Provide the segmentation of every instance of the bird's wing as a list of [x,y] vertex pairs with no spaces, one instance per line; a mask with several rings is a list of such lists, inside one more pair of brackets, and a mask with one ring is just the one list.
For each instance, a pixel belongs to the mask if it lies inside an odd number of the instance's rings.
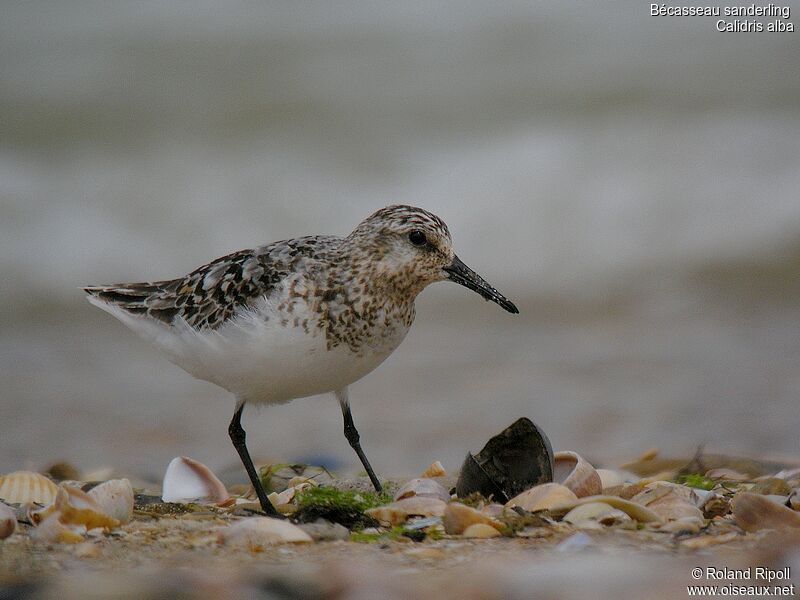
[[176,318],[181,318],[193,329],[215,329],[257,299],[268,295],[303,263],[313,262],[316,254],[329,248],[338,238],[317,236],[284,241],[253,249],[239,251],[222,257],[198,268],[183,278],[165,281],[94,286],[84,288],[92,300],[123,309],[126,313],[150,318],[169,325],[173,324]]

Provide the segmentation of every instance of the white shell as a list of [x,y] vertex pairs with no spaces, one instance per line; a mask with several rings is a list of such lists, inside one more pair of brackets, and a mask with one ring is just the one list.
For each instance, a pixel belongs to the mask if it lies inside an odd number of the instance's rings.
[[613,470],[607,469],[597,469],[597,474],[599,475],[603,489],[625,484],[625,478],[623,474]]
[[625,521],[630,521],[630,517],[626,513],[603,502],[590,502],[576,507],[571,510],[564,516],[562,520],[579,526],[589,522],[595,522],[605,525],[609,525]]
[[572,491],[578,497],[597,495],[602,492],[603,484],[599,475],[592,465],[578,454],[571,451],[561,451],[554,454],[553,482],[559,483]]
[[0,477],[0,499],[12,504],[33,502],[45,505],[52,503],[55,498],[58,486],[42,474],[28,471],[16,471]]
[[554,508],[554,507],[576,501],[577,497],[573,491],[563,485],[556,483],[545,483],[533,487],[525,491],[508,501],[505,506],[510,508],[516,506],[520,507],[531,512],[541,510]]
[[265,547],[275,545],[287,543],[306,543],[314,541],[309,535],[298,527],[287,521],[266,517],[251,517],[243,520],[223,529],[220,533],[218,539],[219,543],[229,545],[243,546],[254,552],[262,551]]
[[702,501],[692,488],[666,482],[656,482],[647,485],[645,489],[630,500],[630,501],[643,505],[666,521],[689,518],[703,520],[703,514],[698,505],[702,506]]
[[0,501],[0,539],[5,539],[14,533],[16,529],[16,525],[17,521],[15,512],[10,508]]
[[662,517],[643,505],[616,496],[602,495],[579,498],[573,502],[555,507],[554,510],[565,514],[570,510],[580,505],[594,502],[601,502],[607,504],[624,512],[633,519],[642,523],[653,522],[659,523],[663,521]]
[[167,502],[184,502],[198,500],[204,500],[214,503],[219,503],[225,501],[229,495],[224,485],[207,466],[188,457],[176,457],[168,465],[162,484],[162,501]]
[[134,494],[133,489],[128,479],[115,479],[104,482],[88,491],[89,496],[94,499],[101,511],[105,514],[117,520],[121,523],[127,523],[132,517],[134,506]]

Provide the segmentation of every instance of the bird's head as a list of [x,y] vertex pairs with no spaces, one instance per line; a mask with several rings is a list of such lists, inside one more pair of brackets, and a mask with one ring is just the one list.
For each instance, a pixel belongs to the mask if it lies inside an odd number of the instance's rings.
[[431,213],[419,208],[403,205],[394,205],[379,210],[360,223],[347,238],[355,252],[363,252],[370,262],[373,277],[383,281],[385,285],[406,291],[414,296],[432,282],[451,280],[473,290],[486,299],[496,303],[509,312],[518,313],[517,307],[462,262],[454,252],[450,232],[443,220]]

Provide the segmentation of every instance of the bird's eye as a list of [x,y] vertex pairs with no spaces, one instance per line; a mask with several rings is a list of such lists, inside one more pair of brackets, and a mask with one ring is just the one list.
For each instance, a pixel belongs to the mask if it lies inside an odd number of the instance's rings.
[[427,243],[427,239],[424,233],[418,230],[413,230],[415,231],[410,232],[408,238],[411,243],[416,246],[423,246]]

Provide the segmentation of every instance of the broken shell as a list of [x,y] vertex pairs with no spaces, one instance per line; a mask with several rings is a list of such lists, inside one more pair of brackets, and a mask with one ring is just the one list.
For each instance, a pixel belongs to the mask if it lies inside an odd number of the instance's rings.
[[188,457],[176,457],[168,465],[162,484],[162,501],[167,502],[182,502],[198,500],[204,500],[214,503],[224,502],[229,495],[224,485],[207,466]]
[[596,471],[600,478],[601,482],[602,488],[605,489],[617,486],[621,486],[625,484],[625,477],[619,472],[607,469],[597,469]]
[[588,522],[595,522],[605,525],[611,525],[625,521],[631,521],[630,517],[624,512],[609,505],[609,504],[601,502],[591,502],[577,506],[571,510],[564,516],[563,520],[577,526],[580,526]]
[[46,477],[38,473],[27,471],[16,471],[0,477],[0,498],[6,502],[12,504],[33,502],[45,505],[52,503],[55,498],[58,486]]
[[594,502],[600,502],[605,503],[624,512],[633,519],[642,523],[653,522],[661,522],[662,518],[659,515],[638,503],[615,496],[603,495],[585,497],[566,504],[553,507],[550,513],[562,514],[566,514],[572,509],[583,504]]
[[732,511],[737,524],[745,530],[751,532],[763,529],[771,529],[782,530],[788,527],[795,528],[800,528],[800,514],[787,507],[779,505],[765,496],[747,492],[743,492],[736,495],[732,502]]
[[601,494],[603,487],[602,480],[593,466],[578,454],[571,451],[562,451],[554,454],[553,482],[561,484],[573,491],[577,497],[581,497]]
[[412,496],[381,506],[366,510],[365,514],[376,520],[383,525],[394,526],[404,523],[412,516],[433,517],[442,517],[445,513],[447,503],[437,498]]
[[438,482],[432,479],[426,478],[417,478],[409,481],[399,488],[394,497],[395,501],[410,497],[424,497],[437,498],[445,502],[449,502],[450,498],[449,492]]
[[437,460],[427,467],[423,473],[419,476],[422,478],[445,477],[446,476],[446,472],[442,465],[440,461]]
[[456,494],[461,498],[476,492],[500,502],[506,502],[510,498],[535,485],[552,481],[553,467],[553,454],[551,445],[545,433],[529,419],[523,417],[489,440],[477,455],[468,453],[463,464],[456,486]]
[[498,529],[503,526],[502,524],[488,516],[472,508],[462,504],[454,502],[446,505],[443,516],[443,523],[446,533],[453,535],[462,534],[469,526],[480,523],[488,525]]
[[88,530],[100,527],[110,529],[116,527],[121,523],[116,519],[104,514],[94,498],[76,487],[60,486],[58,490],[53,504],[43,509],[29,512],[29,516],[32,522],[39,525],[52,514],[58,513],[60,522],[65,525],[82,525]]
[[470,525],[464,530],[462,534],[464,538],[485,539],[492,538],[500,536],[501,534],[497,529],[487,524],[481,523],[475,523]]
[[0,539],[4,539],[10,536],[15,532],[17,519],[15,512],[10,508],[0,501]]
[[96,503],[101,512],[117,520],[121,523],[127,523],[132,517],[134,506],[134,494],[133,489],[128,479],[113,479],[105,482],[91,489],[88,494]]
[[252,552],[259,552],[268,546],[289,543],[306,543],[314,541],[307,533],[295,525],[287,521],[266,517],[252,517],[238,522],[221,530],[218,537],[218,543],[229,545],[244,546]]
[[558,483],[546,483],[534,487],[519,494],[506,503],[506,507],[512,507],[517,506],[531,512],[548,509],[577,500],[576,494],[568,488]]
[[641,504],[667,521],[688,518],[703,519],[703,512],[696,506],[702,503],[691,488],[678,485],[659,482],[653,484],[649,484],[646,489],[632,498],[632,502]]
[[58,511],[54,511],[47,516],[40,522],[38,526],[30,530],[30,538],[35,541],[46,543],[78,543],[84,540],[83,534],[85,531],[85,527],[79,526],[70,526],[66,525],[61,522],[61,515]]

